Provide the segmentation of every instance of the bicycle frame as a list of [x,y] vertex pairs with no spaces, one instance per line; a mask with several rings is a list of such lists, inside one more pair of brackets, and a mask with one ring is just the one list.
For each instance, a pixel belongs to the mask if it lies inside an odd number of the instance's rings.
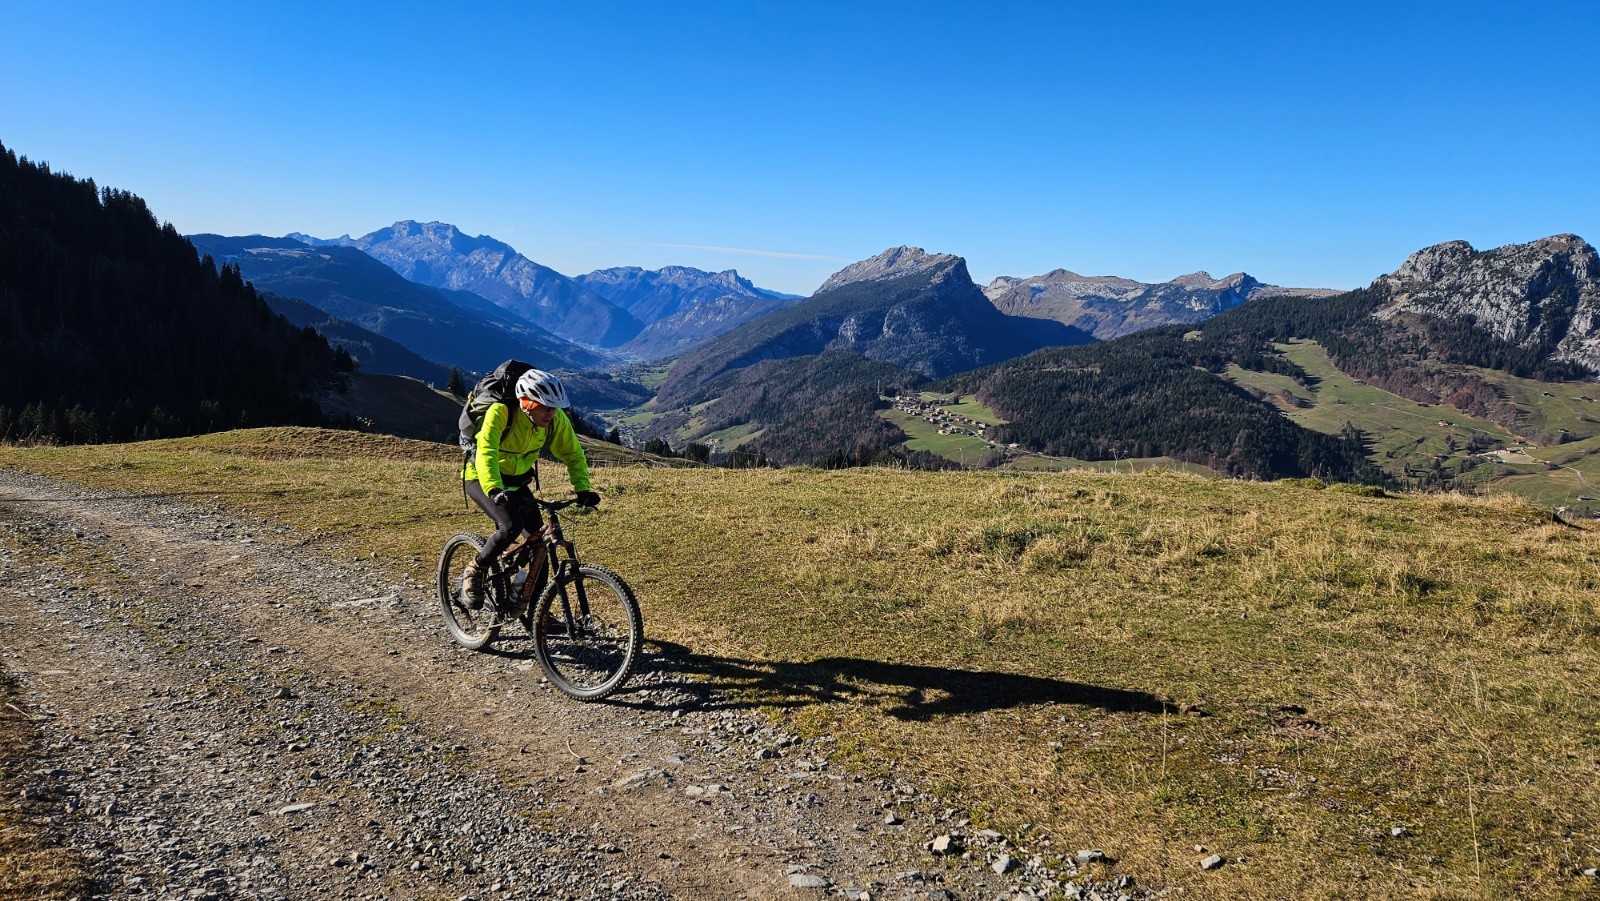
[[[574,542],[565,538],[558,511],[576,502],[572,499],[550,502],[534,497],[533,501],[544,514],[544,524],[538,531],[528,535],[501,555],[501,578],[509,580],[518,572],[528,568],[528,578],[519,597],[514,600],[514,607],[522,607],[522,617],[530,626],[536,603],[541,602],[543,592],[556,589],[569,577],[576,590],[578,605],[577,621],[581,621],[590,612]],[[566,592],[560,594],[562,616],[569,627],[575,623],[574,612]],[[538,548],[544,552],[535,563]],[[545,577],[541,585],[538,580],[541,574]]]

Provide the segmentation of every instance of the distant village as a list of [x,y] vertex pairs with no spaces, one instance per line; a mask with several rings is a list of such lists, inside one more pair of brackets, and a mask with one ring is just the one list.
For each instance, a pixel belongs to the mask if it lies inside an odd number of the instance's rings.
[[[955,414],[934,402],[923,401],[918,395],[898,395],[893,400],[894,408],[938,427],[938,434],[976,437],[984,441],[989,447],[998,448],[1003,447],[987,436],[988,424]],[[1009,449],[1017,449],[1017,443],[1012,443],[1002,446]]]

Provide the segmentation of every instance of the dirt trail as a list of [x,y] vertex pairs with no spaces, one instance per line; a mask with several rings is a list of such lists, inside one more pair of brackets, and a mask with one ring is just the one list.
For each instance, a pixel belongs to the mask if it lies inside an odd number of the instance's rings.
[[633,690],[606,704],[579,705],[547,689],[521,641],[504,642],[500,654],[461,652],[444,636],[429,588],[372,567],[329,562],[284,527],[166,498],[98,494],[8,470],[0,475],[0,664],[20,685],[19,705],[37,719],[42,751],[23,790],[28,814],[65,832],[110,897],[378,897],[763,898],[816,896],[890,898],[997,897],[1024,887],[1020,871],[1001,877],[982,852],[955,863],[926,856],[920,845],[957,821],[912,787],[863,780],[829,767],[827,738],[803,742],[693,684],[668,658],[647,653]]

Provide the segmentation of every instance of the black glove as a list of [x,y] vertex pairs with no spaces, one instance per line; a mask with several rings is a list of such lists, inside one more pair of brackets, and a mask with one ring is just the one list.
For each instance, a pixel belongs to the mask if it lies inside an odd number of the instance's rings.
[[489,492],[488,497],[493,504],[498,507],[505,507],[511,502],[510,493],[502,489],[496,488]]
[[579,491],[576,496],[578,505],[585,507],[598,507],[601,501],[601,496],[597,493],[593,491]]

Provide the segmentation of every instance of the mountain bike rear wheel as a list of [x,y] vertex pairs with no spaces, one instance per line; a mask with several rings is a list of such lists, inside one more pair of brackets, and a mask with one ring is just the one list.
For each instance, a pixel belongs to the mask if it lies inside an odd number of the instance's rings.
[[642,613],[631,589],[619,575],[604,567],[586,563],[565,572],[542,591],[533,624],[535,654],[549,681],[567,696],[586,701],[602,700],[620,688],[636,665],[643,639]]
[[461,588],[466,566],[482,551],[484,539],[471,533],[458,533],[447,540],[440,557],[437,571],[439,603],[447,632],[458,645],[469,650],[481,649],[497,637],[500,628],[495,623],[495,601],[505,596],[504,580],[496,571],[484,575],[485,603],[477,610],[472,610]]

